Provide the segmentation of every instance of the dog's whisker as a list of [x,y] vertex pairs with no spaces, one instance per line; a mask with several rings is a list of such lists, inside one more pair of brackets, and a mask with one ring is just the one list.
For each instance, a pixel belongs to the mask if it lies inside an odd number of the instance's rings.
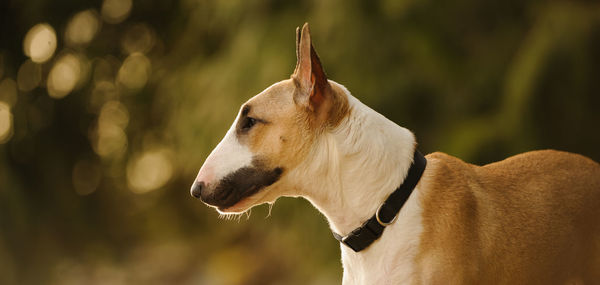
[[268,212],[266,216],[265,215],[265,219],[269,218],[271,216],[273,205],[274,207],[274,203],[268,203]]
[[[219,218],[222,219],[229,221],[240,217],[243,213],[219,213]],[[239,219],[238,220],[239,222]]]

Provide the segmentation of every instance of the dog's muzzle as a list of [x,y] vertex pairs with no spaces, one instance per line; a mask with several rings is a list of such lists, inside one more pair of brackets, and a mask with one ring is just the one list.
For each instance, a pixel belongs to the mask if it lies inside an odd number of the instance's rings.
[[241,168],[221,179],[215,183],[207,183],[204,181],[195,181],[192,186],[190,191],[192,196],[200,199],[208,205],[216,207],[220,210],[226,209],[234,205],[247,197],[251,196],[266,187],[271,185],[279,180],[283,172],[283,168],[279,167],[271,169],[266,169],[262,167],[252,166]]

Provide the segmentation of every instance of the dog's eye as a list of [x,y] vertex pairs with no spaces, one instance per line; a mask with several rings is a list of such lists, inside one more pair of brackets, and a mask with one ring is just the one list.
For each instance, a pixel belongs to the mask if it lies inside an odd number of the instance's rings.
[[253,118],[249,117],[246,117],[244,122],[242,126],[242,130],[244,131],[248,131],[249,130],[256,124],[257,120]]

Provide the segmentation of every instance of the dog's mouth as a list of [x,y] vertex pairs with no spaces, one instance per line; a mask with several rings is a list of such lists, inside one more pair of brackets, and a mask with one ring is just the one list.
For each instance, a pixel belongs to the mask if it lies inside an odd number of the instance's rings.
[[278,167],[268,170],[260,167],[252,166],[254,167],[243,167],[221,179],[214,188],[209,185],[201,193],[201,200],[205,203],[216,208],[220,211],[225,212],[230,208],[237,204],[241,201],[255,194],[261,190],[273,184],[278,181],[283,173],[283,167]]

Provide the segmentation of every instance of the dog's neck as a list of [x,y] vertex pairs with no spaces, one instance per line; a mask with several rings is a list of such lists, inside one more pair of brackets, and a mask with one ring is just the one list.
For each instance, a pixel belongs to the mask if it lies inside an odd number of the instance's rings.
[[413,134],[408,130],[399,126],[360,102],[355,98],[341,85],[332,82],[347,95],[350,107],[348,115],[335,129],[320,136],[303,168],[305,177],[316,177],[305,180],[301,195],[307,199],[326,216],[333,231],[345,235],[352,231],[373,215],[379,206],[403,181],[411,164],[416,142]]

